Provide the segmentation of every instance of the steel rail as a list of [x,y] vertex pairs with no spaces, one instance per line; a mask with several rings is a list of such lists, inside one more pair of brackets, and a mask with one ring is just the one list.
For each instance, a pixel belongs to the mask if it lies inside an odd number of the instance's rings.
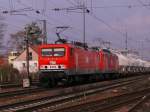
[[108,86],[109,85],[106,85],[100,88],[99,87],[97,88],[86,90],[83,91],[70,93],[58,95],[56,96],[46,96],[46,97],[33,100],[20,102],[13,104],[6,105],[2,106],[0,106],[0,109],[4,111],[4,110],[7,111],[12,111],[10,112],[16,111],[20,112],[25,111],[29,111],[43,107],[46,105],[50,105],[53,106],[53,105],[58,103],[61,104],[59,103],[64,103],[64,101],[66,101],[82,97],[85,95],[90,95],[95,93],[104,91],[110,89],[122,86],[131,84],[132,83],[136,82],[141,79],[133,79],[131,80],[130,80],[122,82],[121,81],[115,84],[112,84]]
[[[50,112],[83,112],[81,111],[86,112],[109,112],[123,105],[129,104],[129,103],[133,102],[138,101],[137,105],[136,105],[127,112],[131,112],[138,107],[140,103],[141,104],[145,99],[143,99],[143,96],[145,96],[145,95],[150,97],[150,88],[146,88],[146,89],[140,91],[136,91],[129,93],[127,93],[122,95],[116,96],[93,102],[91,102],[84,104],[79,105],[62,109],[50,110]],[[138,100],[142,99],[141,101]]]
[[145,101],[146,103],[146,100],[150,99],[150,94],[146,95],[144,95],[141,99],[136,102],[136,104],[131,107],[128,111],[128,112],[132,112],[139,108],[141,104],[142,105]]
[[[9,97],[16,95],[22,95],[34,92],[43,91],[47,90],[44,88],[34,87],[32,88],[27,88],[19,90],[8,91],[4,92],[0,92],[0,98]],[[133,80],[142,78],[140,77],[142,76],[136,76],[138,77],[134,77],[127,79],[123,79],[115,80],[111,81],[110,84],[113,84],[121,82]],[[93,83],[90,85],[94,84],[92,85],[98,85],[100,83],[101,84],[100,87],[102,87],[108,85],[109,83],[109,82],[107,83],[103,82],[99,82],[97,83]],[[83,85],[80,86],[82,86],[89,85],[87,84]],[[51,90],[50,88],[49,90]]]
[[9,91],[4,92],[0,93],[0,98],[3,98],[6,97],[4,98],[16,96],[23,95],[31,93],[37,92],[41,91],[39,92],[44,91],[46,91],[46,89],[37,87],[32,87],[34,88],[27,88],[19,90]]

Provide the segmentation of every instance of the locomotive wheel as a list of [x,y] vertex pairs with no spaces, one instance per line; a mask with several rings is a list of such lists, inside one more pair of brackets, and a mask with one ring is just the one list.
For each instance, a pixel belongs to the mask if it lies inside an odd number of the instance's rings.
[[110,75],[110,79],[116,79],[117,77],[118,76],[114,73],[113,73],[111,74]]
[[71,77],[67,77],[65,82],[63,83],[66,85],[72,85],[73,82],[73,78]]
[[49,78],[49,86],[51,87],[55,87],[57,84],[57,80],[54,78]]
[[101,80],[99,81],[104,80],[104,78],[105,78],[103,74],[98,74],[99,76],[99,80]]
[[45,87],[53,87],[57,85],[57,83],[56,79],[48,77],[45,77],[41,75],[39,78],[40,86]]
[[40,86],[45,87],[49,87],[50,81],[49,83],[49,79],[45,77],[42,77],[38,80],[40,81]]
[[105,80],[108,80],[109,78],[109,74],[103,74]]

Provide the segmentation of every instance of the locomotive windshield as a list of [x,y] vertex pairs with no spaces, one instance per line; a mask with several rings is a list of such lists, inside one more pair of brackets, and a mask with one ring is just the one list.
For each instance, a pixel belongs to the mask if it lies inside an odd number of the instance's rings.
[[42,56],[52,56],[53,52],[52,53],[52,48],[47,48],[45,49],[46,48],[42,49]]
[[65,49],[63,48],[54,48],[53,51],[54,52],[53,56],[64,56],[65,54]]
[[64,56],[65,54],[65,48],[43,48],[42,51],[42,56],[56,56],[54,57]]

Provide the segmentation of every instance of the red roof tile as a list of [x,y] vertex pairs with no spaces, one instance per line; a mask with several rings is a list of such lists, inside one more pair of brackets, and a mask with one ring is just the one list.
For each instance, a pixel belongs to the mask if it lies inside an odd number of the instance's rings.
[[33,45],[35,46],[30,46],[37,54],[38,52],[38,47],[40,46],[36,45],[37,46]]

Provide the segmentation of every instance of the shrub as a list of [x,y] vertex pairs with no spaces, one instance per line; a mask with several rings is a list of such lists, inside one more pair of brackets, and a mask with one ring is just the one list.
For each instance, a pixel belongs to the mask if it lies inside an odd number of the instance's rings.
[[22,78],[21,79],[21,75],[20,75],[18,70],[13,68],[11,67],[13,66],[7,65],[3,65],[5,66],[0,66],[0,83],[6,83],[4,82],[13,83],[20,82]]

